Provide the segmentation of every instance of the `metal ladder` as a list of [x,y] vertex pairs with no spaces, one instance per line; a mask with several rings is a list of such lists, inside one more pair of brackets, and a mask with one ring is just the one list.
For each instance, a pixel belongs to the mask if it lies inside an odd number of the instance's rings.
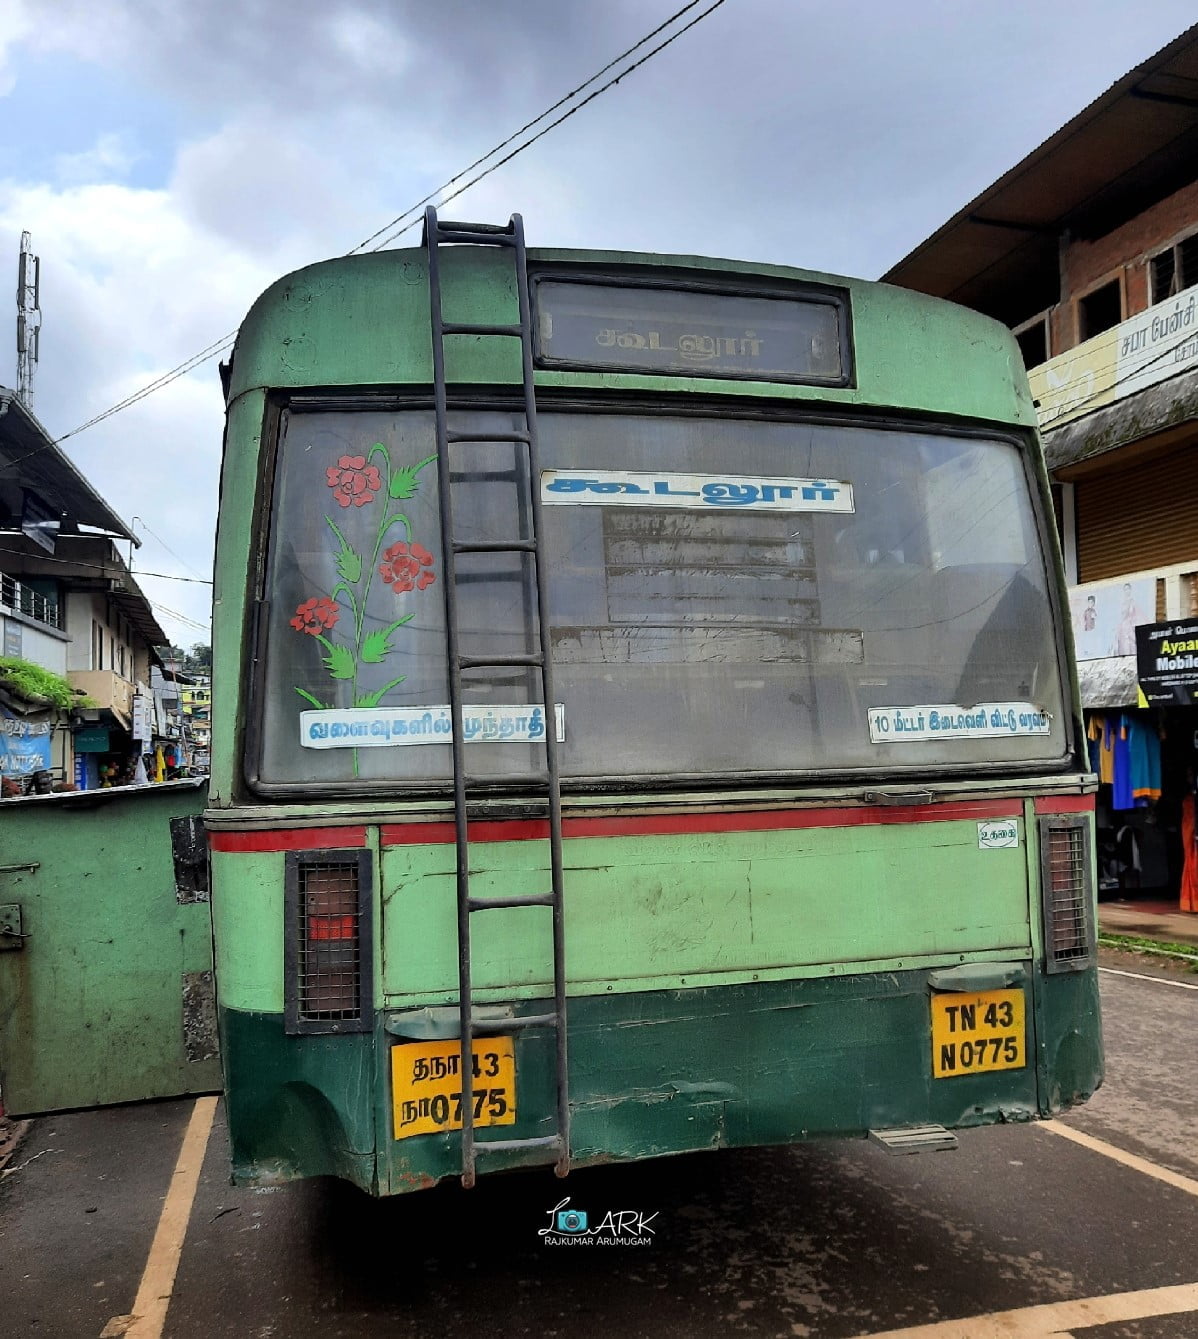
[[[557,1151],[556,1172],[564,1176],[569,1169],[570,1117],[568,1085],[561,809],[554,686],[549,642],[547,576],[539,542],[543,529],[527,258],[521,217],[514,214],[506,225],[440,222],[433,206],[425,211],[423,244],[428,254],[436,442],[442,536],[450,701],[455,832],[462,1099],[462,1183],[467,1187],[474,1185],[477,1153],[545,1148]],[[547,805],[550,852],[550,891],[509,897],[480,899],[471,895],[468,796],[473,784],[464,763],[462,670],[518,666],[539,675],[545,718],[545,771],[488,777],[488,781],[531,781],[543,787]],[[543,1137],[477,1140],[475,1131],[472,1047],[476,1034],[540,1027],[555,1031],[556,1132]],[[552,1012],[494,1020],[474,1014],[470,917],[484,911],[541,905],[552,909],[554,1002]],[[523,654],[467,656],[460,651],[456,558],[467,553],[530,554],[535,570],[535,648]],[[452,432],[448,426],[445,337],[456,335],[518,338],[522,349],[524,430],[504,433]],[[529,538],[508,537],[461,542],[454,535],[450,445],[508,443],[527,450],[527,496],[521,499],[529,519]],[[513,249],[519,301],[519,322],[512,324],[449,323],[443,319],[439,251],[444,244],[493,246]]]

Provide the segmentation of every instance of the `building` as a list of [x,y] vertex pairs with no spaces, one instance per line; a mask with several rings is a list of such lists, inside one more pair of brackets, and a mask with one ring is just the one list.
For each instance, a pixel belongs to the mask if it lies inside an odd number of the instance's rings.
[[153,753],[157,741],[150,687],[157,646],[167,641],[117,546],[117,540],[137,543],[132,532],[71,463],[13,392],[0,387],[0,632],[3,642],[0,676],[0,766],[9,796],[37,775],[40,788],[88,787],[126,777],[137,751]]
[[[1066,569],[1083,701],[1092,732],[1102,746],[1150,737],[1147,767],[1159,739],[1160,779],[1131,768],[1099,793],[1100,881],[1105,888],[1151,889],[1177,895],[1185,860],[1196,858],[1193,841],[1181,842],[1182,810],[1198,769],[1198,656],[1159,653],[1198,636],[1198,26],[1137,67],[959,212],[883,276],[884,280],[968,305],[1007,323],[1016,335],[1037,405]],[[1098,761],[1111,768],[1118,759],[1112,747]]]

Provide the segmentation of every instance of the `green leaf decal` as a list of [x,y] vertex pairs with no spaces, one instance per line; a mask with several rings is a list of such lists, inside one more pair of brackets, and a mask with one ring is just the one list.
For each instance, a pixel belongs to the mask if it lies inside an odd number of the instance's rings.
[[378,706],[382,698],[389,690],[405,680],[406,676],[400,676],[374,692],[359,696],[355,703],[355,706],[373,708]]
[[342,680],[353,679],[356,669],[353,653],[349,649],[341,645],[333,644],[329,655],[324,658],[324,662],[332,678]]
[[347,582],[356,583],[362,575],[362,558],[352,547],[334,521],[327,514],[324,518],[338,541],[339,551],[336,564],[339,575]]
[[362,573],[362,558],[352,547],[344,547],[339,552],[336,563],[338,574],[346,581],[350,583],[358,583]]
[[390,653],[393,649],[389,640],[389,630],[378,630],[369,634],[363,641],[361,651],[361,662],[369,664],[381,663]]
[[390,479],[389,490],[390,495],[393,499],[402,500],[412,497],[418,488],[417,476],[421,470],[436,460],[436,456],[432,455],[414,465],[401,467],[392,474]]
[[328,705],[323,703],[312,694],[301,688],[295,686],[295,691],[303,698],[317,708],[323,710],[328,710]]

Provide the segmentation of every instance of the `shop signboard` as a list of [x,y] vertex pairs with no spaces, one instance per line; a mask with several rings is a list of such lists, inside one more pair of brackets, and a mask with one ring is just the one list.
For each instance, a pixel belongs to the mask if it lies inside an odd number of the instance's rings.
[[132,738],[146,745],[151,741],[152,735],[152,701],[147,694],[139,692],[135,696],[133,702],[132,725]]
[[8,657],[20,658],[23,654],[23,632],[22,625],[13,619],[7,618],[2,620],[4,626],[3,641],[3,654]]
[[1198,619],[1186,619],[1140,626],[1136,629],[1138,678],[1140,690],[1140,706],[1198,705]]
[[74,747],[76,754],[91,753],[106,753],[110,751],[110,732],[108,728],[103,726],[92,726],[77,730],[73,737]]
[[52,726],[49,721],[33,721],[16,718],[6,713],[0,716],[0,773],[6,776],[27,775],[50,768]]

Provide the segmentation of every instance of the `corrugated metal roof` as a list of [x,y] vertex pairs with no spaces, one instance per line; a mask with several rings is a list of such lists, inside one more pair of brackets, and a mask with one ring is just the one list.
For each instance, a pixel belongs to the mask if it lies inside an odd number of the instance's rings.
[[91,485],[68,457],[55,445],[54,440],[11,389],[0,387],[0,480],[33,490],[49,505],[63,512],[70,526],[86,525],[119,537],[140,543],[119,516]]
[[[1058,300],[1058,238],[1064,229],[1081,238],[1102,235],[1194,180],[1198,161],[1198,28],[1197,24],[1116,83],[883,275],[884,281],[956,301],[1011,323]],[[1037,293],[1046,295],[1039,308],[1019,310]]]

